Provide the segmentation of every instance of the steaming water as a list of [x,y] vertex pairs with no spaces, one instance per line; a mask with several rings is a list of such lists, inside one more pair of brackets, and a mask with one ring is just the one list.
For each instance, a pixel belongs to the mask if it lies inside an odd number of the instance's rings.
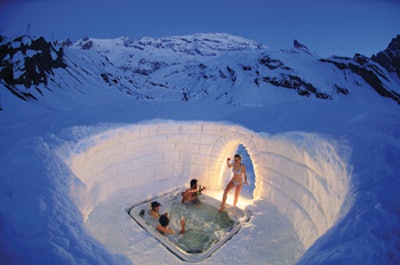
[[201,203],[197,205],[189,204],[182,204],[177,197],[171,203],[169,207],[169,213],[171,217],[171,222],[174,227],[179,227],[180,218],[184,217],[186,222],[186,233],[176,236],[172,236],[170,239],[183,250],[190,253],[199,253],[207,250],[210,246],[224,238],[232,229],[235,222],[225,213],[220,214],[216,208],[204,203]]

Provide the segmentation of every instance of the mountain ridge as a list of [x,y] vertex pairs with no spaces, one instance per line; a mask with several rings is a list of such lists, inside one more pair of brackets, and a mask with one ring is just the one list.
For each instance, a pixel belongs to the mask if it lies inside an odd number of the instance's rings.
[[386,49],[380,52],[379,52],[375,55],[373,55],[371,59],[381,65],[385,68],[390,72],[395,72],[400,79],[400,34],[393,38]]
[[[29,36],[24,36],[11,40],[0,36],[1,65],[0,74],[0,83],[7,89],[0,93],[11,93],[23,101],[34,102],[57,109],[62,97],[67,109],[85,102],[84,96],[92,96],[96,95],[104,101],[109,96],[119,97],[121,93],[136,100],[156,101],[217,101],[227,104],[259,104],[264,105],[274,100],[274,96],[282,89],[296,91],[296,94],[290,93],[290,97],[297,95],[319,99],[330,100],[351,96],[356,97],[360,90],[373,96],[373,91],[400,104],[399,79],[394,76],[398,70],[395,66],[398,59],[398,43],[391,44],[383,53],[388,60],[384,61],[376,59],[383,57],[382,53],[370,58],[357,54],[352,58],[332,56],[328,58],[320,58],[314,54],[303,44],[295,40],[292,49],[271,50],[264,45],[243,38],[222,33],[198,34],[168,37],[156,39],[145,37],[135,41],[125,37],[114,39],[95,39],[86,37],[74,43],[68,40],[61,42],[49,42],[41,37],[35,39]],[[5,104],[0,101],[1,109]]]

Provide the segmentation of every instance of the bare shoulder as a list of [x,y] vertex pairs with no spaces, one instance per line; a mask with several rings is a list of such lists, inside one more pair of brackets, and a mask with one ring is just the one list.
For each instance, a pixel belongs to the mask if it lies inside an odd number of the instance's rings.
[[157,225],[156,229],[160,232],[164,234],[174,234],[174,232],[171,228],[167,227],[164,227],[160,225]]

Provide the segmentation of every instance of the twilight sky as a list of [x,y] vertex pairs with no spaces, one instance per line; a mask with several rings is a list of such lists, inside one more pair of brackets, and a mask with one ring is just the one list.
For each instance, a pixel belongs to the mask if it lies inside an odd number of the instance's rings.
[[35,36],[44,36],[49,39],[62,40],[70,38],[73,42],[85,36],[97,38],[115,38],[121,36],[127,36],[133,39],[138,39],[144,36],[151,37],[161,37],[199,33],[218,32],[241,36],[264,44],[272,49],[291,48],[295,38],[322,57],[336,55],[352,57],[356,52],[369,56],[386,48],[390,41],[400,33],[400,0],[394,0],[198,0],[67,0],[0,0],[0,34],[12,37],[28,33]]

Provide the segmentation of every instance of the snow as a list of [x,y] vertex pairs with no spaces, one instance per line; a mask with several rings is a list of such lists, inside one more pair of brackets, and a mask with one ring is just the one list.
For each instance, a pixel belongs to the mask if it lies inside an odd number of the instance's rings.
[[[210,188],[210,193],[219,198],[228,177],[222,165],[225,157],[233,154],[239,144],[243,144],[249,153],[255,172],[254,200],[239,200],[239,206],[251,210],[253,218],[236,236],[205,262],[221,264],[247,258],[249,263],[292,264],[300,258],[300,264],[353,261],[367,264],[398,261],[398,204],[394,200],[398,186],[399,139],[397,107],[371,110],[347,102],[331,102],[322,108],[319,101],[299,101],[294,104],[281,104],[269,108],[235,107],[207,104],[144,103],[125,105],[124,109],[103,107],[77,116],[77,112],[50,112],[36,117],[20,118],[1,125],[1,147],[2,184],[1,188],[2,260],[18,263],[99,264],[158,263],[160,258],[171,263],[181,262],[131,220],[124,210],[128,206],[183,185],[194,175]],[[126,115],[129,113],[144,113],[164,120],[150,120],[144,115]],[[355,255],[362,250],[370,255]],[[339,248],[342,254],[332,256]],[[278,117],[285,119],[284,127]],[[312,114],[319,107],[319,115]],[[258,242],[254,246],[244,242]],[[195,116],[203,116],[202,122]]]
[[78,150],[74,151],[65,159],[69,167],[85,186],[86,191],[79,195],[84,198],[84,203],[78,205],[85,219],[97,204],[107,200],[109,196],[121,190],[131,188],[137,185],[137,179],[145,178],[144,183],[150,185],[148,181],[161,182],[167,177],[178,179],[183,183],[188,183],[194,176],[211,190],[223,190],[226,184],[225,159],[234,154],[240,144],[244,145],[250,154],[255,172],[255,182],[254,199],[265,199],[270,202],[286,216],[290,216],[290,220],[295,228],[303,245],[307,248],[335,222],[347,191],[349,174],[346,168],[347,162],[341,160],[332,144],[314,134],[296,132],[272,137],[265,134],[261,136],[238,126],[199,122],[158,122],[154,124],[142,124],[134,126],[119,127],[77,143]]
[[[400,206],[398,201],[400,153],[400,118],[399,107],[389,99],[382,98],[356,85],[351,87],[352,95],[329,101],[294,96],[292,91],[271,87],[267,99],[258,99],[255,90],[241,105],[210,101],[178,102],[172,98],[168,101],[144,102],[114,91],[96,90],[98,83],[77,71],[78,80],[88,79],[90,86],[75,91],[65,87],[58,100],[35,104],[19,101],[9,93],[1,93],[3,109],[0,114],[0,264],[160,264],[184,264],[129,217],[125,209],[134,204],[186,185],[192,177],[198,178],[212,197],[219,199],[231,173],[224,166],[224,159],[234,154],[240,145],[245,146],[254,169],[251,196],[240,196],[238,207],[252,211],[252,218],[237,234],[203,263],[208,264],[400,264]],[[101,68],[102,57],[90,64],[81,64],[82,69]],[[66,48],[66,56],[74,58],[78,63],[86,61]],[[325,79],[332,85],[337,77],[332,71]],[[60,73],[58,82],[64,78],[74,86],[68,75]],[[322,65],[309,62],[308,67],[316,68]],[[233,194],[229,194],[227,203],[232,203]],[[229,86],[223,83],[221,89],[225,89]],[[301,69],[301,63],[293,61]]]

